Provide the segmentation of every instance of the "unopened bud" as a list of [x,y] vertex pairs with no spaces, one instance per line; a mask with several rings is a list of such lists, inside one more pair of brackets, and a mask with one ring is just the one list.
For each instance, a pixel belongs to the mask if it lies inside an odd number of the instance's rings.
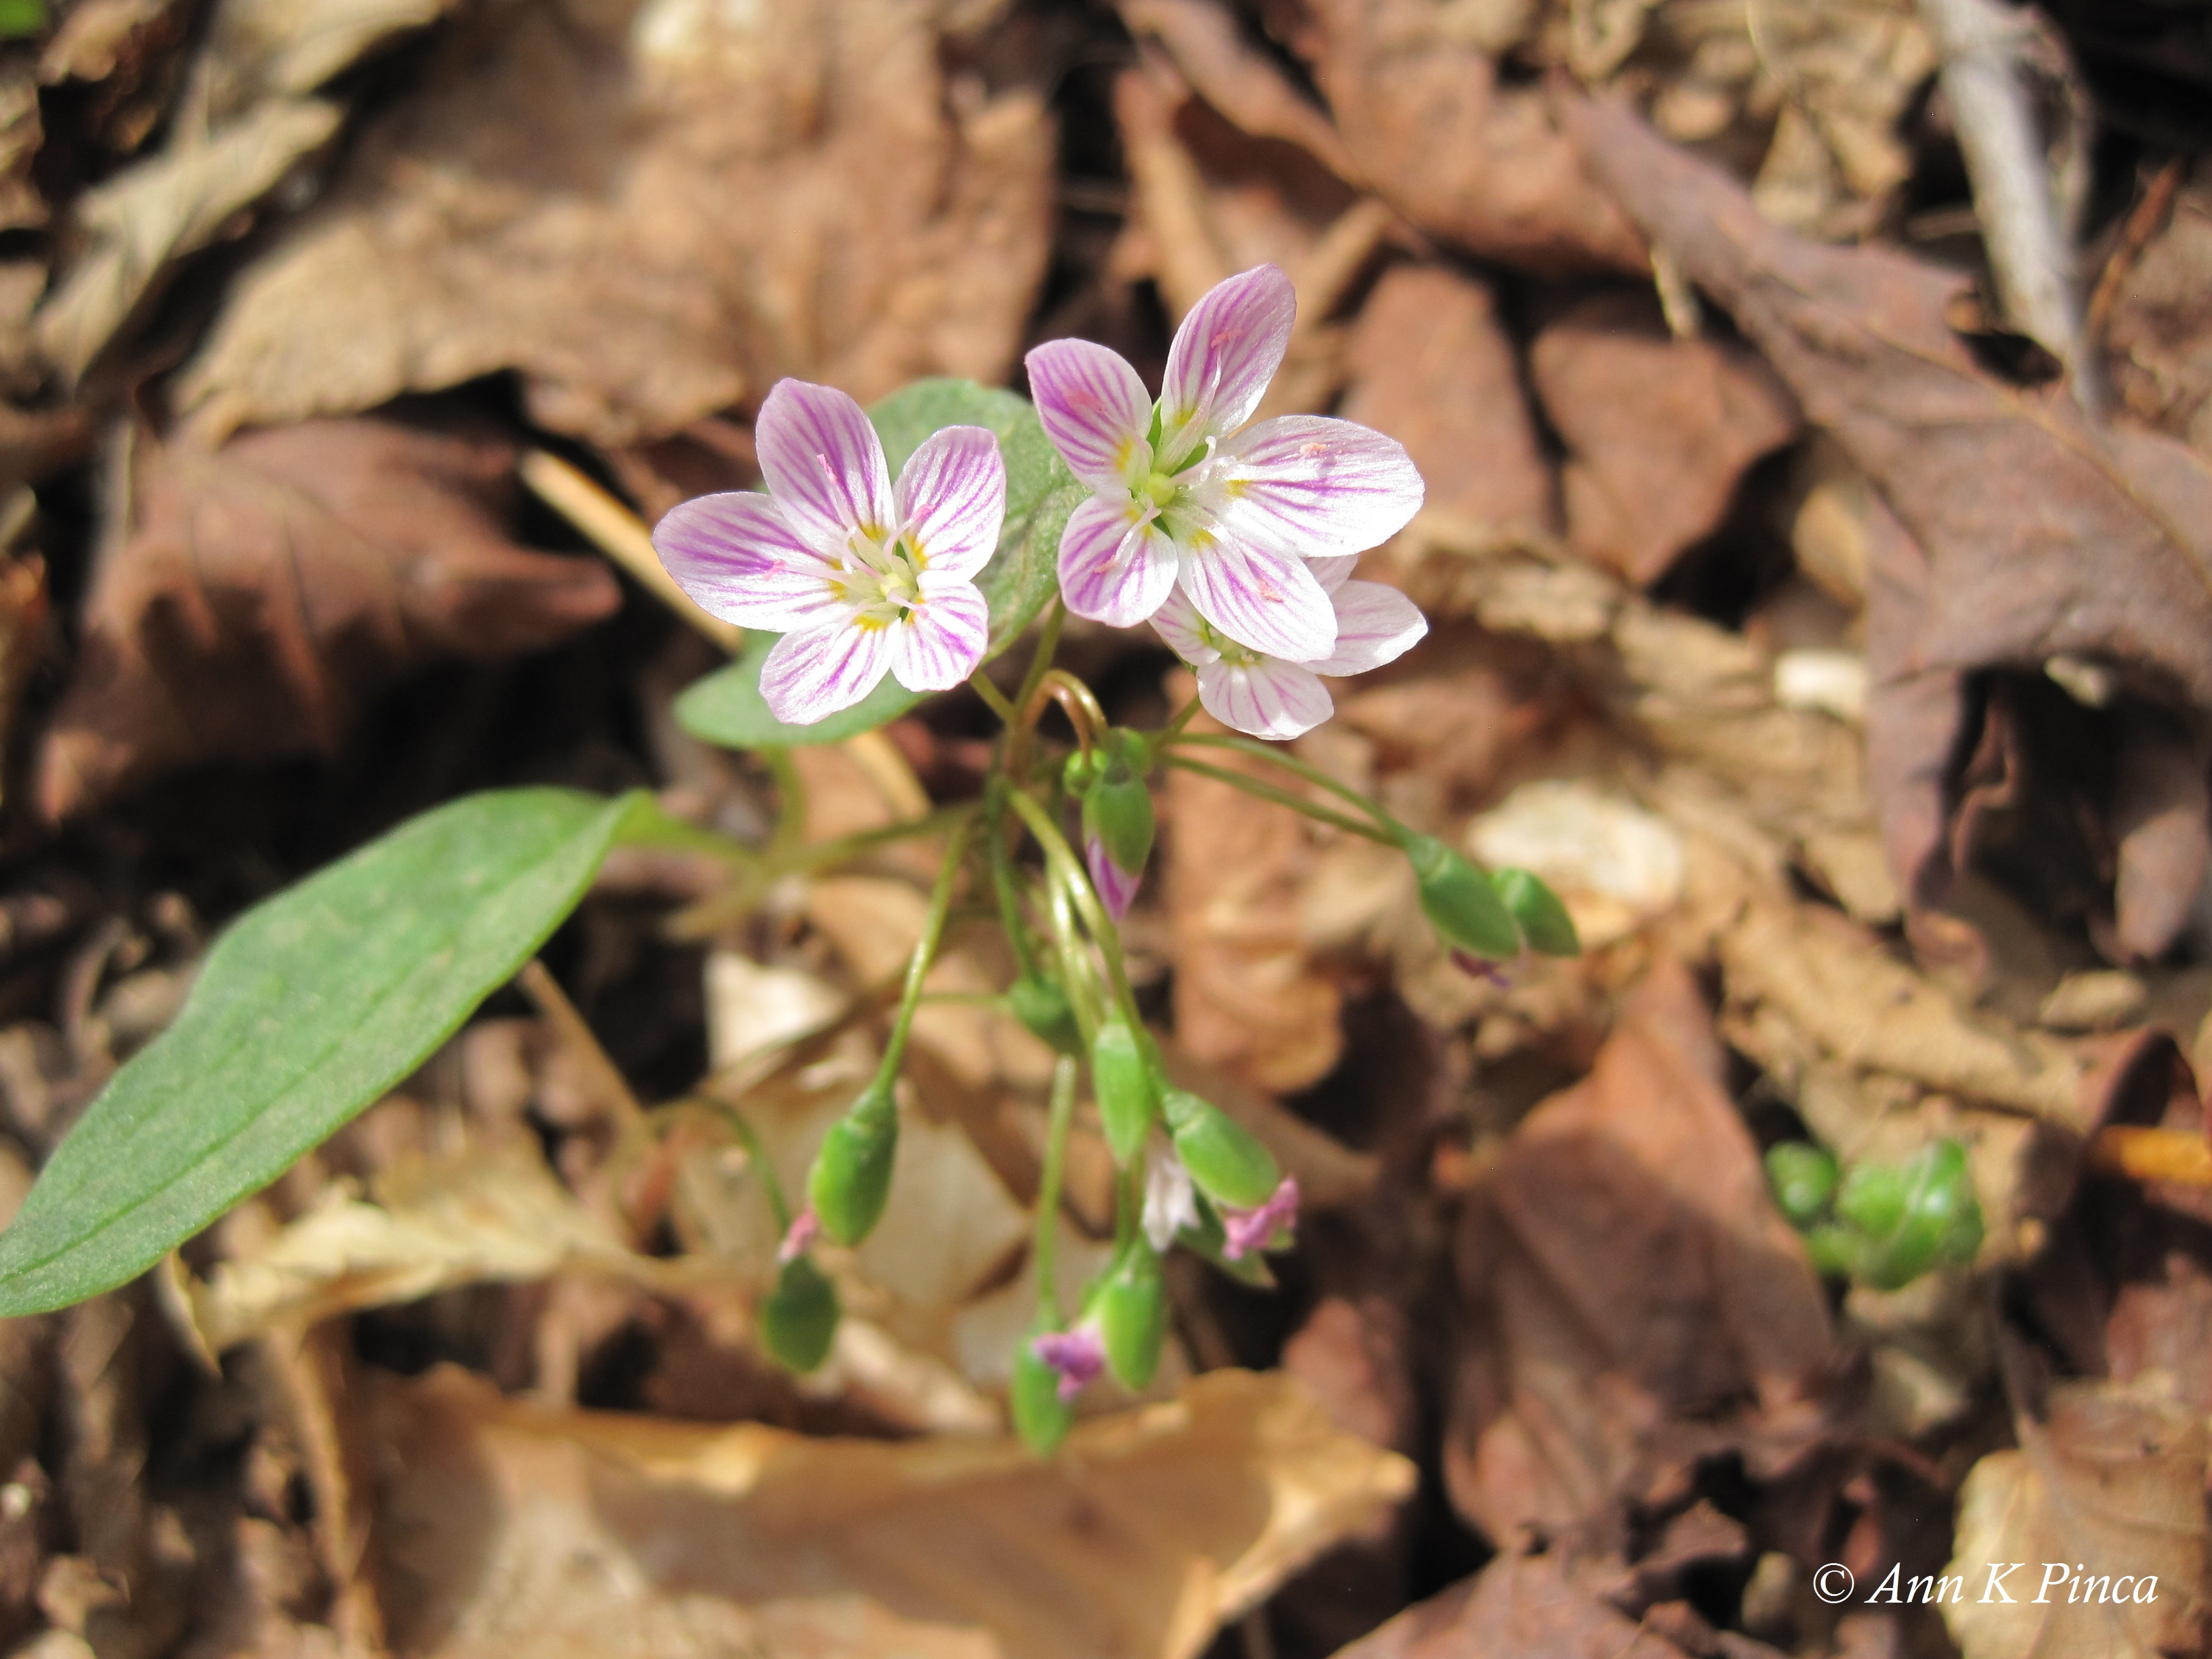
[[1964,1147],[1955,1140],[1943,1139],[1927,1146],[1900,1170],[1902,1196],[1896,1224],[1882,1234],[1869,1234],[1858,1276],[1877,1290],[1897,1290],[1934,1267],[1970,1263],[1984,1237],[1984,1224]]
[[1577,930],[1562,902],[1541,879],[1528,871],[1507,866],[1491,872],[1492,885],[1517,924],[1528,948],[1540,955],[1571,957],[1582,951]]
[[1116,1379],[1133,1390],[1148,1386],[1159,1364],[1168,1323],[1168,1308],[1160,1258],[1142,1238],[1132,1241],[1113,1264],[1092,1304],[1108,1364]]
[[1015,1429],[1024,1443],[1040,1456],[1050,1456],[1064,1438],[1073,1419],[1070,1404],[1060,1396],[1060,1373],[1036,1352],[1031,1342],[1025,1339],[1017,1347],[1009,1388],[1008,1406]]
[[1838,1183],[1839,1173],[1835,1158],[1825,1149],[1804,1141],[1781,1142],[1766,1152],[1765,1164],[1771,1192],[1779,1210],[1793,1224],[1802,1229],[1811,1225],[1825,1213]]
[[825,1235],[847,1247],[857,1244],[877,1225],[887,1202],[897,1142],[897,1120],[891,1079],[879,1077],[830,1131],[816,1158],[809,1178],[809,1199]]
[[1117,730],[1108,736],[1083,799],[1082,822],[1085,841],[1095,840],[1122,872],[1134,877],[1143,871],[1152,848],[1156,828],[1152,797],[1144,778],[1150,763],[1149,749],[1137,733]]
[[1416,877],[1420,905],[1432,925],[1447,943],[1481,957],[1503,960],[1518,955],[1522,944],[1519,927],[1492,883],[1467,859],[1435,837],[1407,834],[1402,844]]
[[807,1255],[798,1255],[784,1264],[771,1294],[760,1305],[756,1321],[762,1346],[773,1358],[796,1373],[807,1373],[817,1368],[828,1355],[840,1320],[840,1304],[835,1285]]
[[1267,1148],[1214,1105],[1186,1091],[1169,1089],[1161,1098],[1177,1156],[1198,1188],[1218,1203],[1242,1209],[1262,1206],[1273,1196],[1283,1178],[1276,1160]]
[[1106,1139],[1117,1164],[1125,1167],[1140,1153],[1159,1099],[1159,1087],[1146,1043],[1118,1012],[1101,1024],[1091,1044],[1092,1082]]
[[1008,1002],[1012,1012],[1026,1029],[1060,1052],[1079,1056],[1082,1048],[1080,1036],[1066,993],[1059,983],[1036,974],[1019,977],[1008,990]]

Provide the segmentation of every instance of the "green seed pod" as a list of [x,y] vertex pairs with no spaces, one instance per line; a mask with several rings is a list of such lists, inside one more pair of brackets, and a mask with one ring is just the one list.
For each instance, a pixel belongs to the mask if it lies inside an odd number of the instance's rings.
[[1809,1257],[1816,1271],[1825,1276],[1840,1277],[1851,1275],[1857,1268],[1863,1246],[1863,1237],[1843,1224],[1823,1221],[1805,1232],[1805,1242]]
[[1432,925],[1447,943],[1478,957],[1502,960],[1517,956],[1522,945],[1520,928],[1496,888],[1470,861],[1435,837],[1408,834],[1402,844],[1417,879],[1419,903]]
[[1111,733],[1083,799],[1082,826],[1085,841],[1097,840],[1120,870],[1133,876],[1143,871],[1153,845],[1156,827],[1152,798],[1143,775],[1150,757],[1142,739],[1132,732]]
[[1092,1081],[1104,1134],[1116,1163],[1126,1167],[1140,1153],[1159,1098],[1159,1083],[1146,1043],[1118,1012],[1102,1024],[1091,1044]]
[[1021,1439],[1039,1456],[1051,1456],[1066,1436],[1073,1419],[1071,1406],[1059,1396],[1060,1374],[1034,1353],[1028,1338],[1018,1345],[1009,1389],[1008,1402],[1012,1422]]
[[1266,1203],[1280,1183],[1281,1173],[1274,1158],[1263,1145],[1218,1108],[1187,1091],[1170,1089],[1161,1097],[1176,1153],[1198,1188],[1216,1201],[1241,1210]]
[[758,1309],[757,1325],[762,1346],[775,1360],[794,1372],[804,1374],[818,1368],[829,1352],[840,1318],[840,1303],[835,1286],[807,1255],[799,1255],[783,1265],[774,1289]]
[[1771,1192],[1779,1210],[1796,1226],[1803,1230],[1823,1216],[1838,1183],[1839,1173],[1836,1159],[1826,1150],[1807,1141],[1778,1143],[1765,1153],[1765,1163]]
[[1159,1364],[1168,1323],[1168,1305],[1160,1259],[1142,1238],[1135,1239],[1113,1264],[1092,1303],[1109,1366],[1115,1378],[1133,1390],[1148,1386]]
[[1067,995],[1060,984],[1040,975],[1025,975],[1017,980],[1008,991],[1008,1004],[1018,1019],[1035,1035],[1061,1053],[1079,1056],[1082,1051],[1080,1034]]
[[1863,1236],[1875,1239],[1886,1237],[1896,1231],[1905,1219],[1908,1183],[1904,1169],[1884,1164],[1856,1164],[1844,1175],[1834,1196],[1834,1210],[1838,1218]]
[[1925,1147],[1900,1170],[1904,1195],[1899,1223],[1886,1233],[1868,1237],[1858,1276],[1875,1289],[1897,1290],[1934,1267],[1971,1263],[1983,1239],[1984,1224],[1965,1150],[1959,1142],[1945,1139]]
[[825,1235],[847,1247],[859,1243],[878,1224],[887,1201],[897,1143],[897,1120],[890,1079],[878,1079],[831,1128],[816,1158],[809,1179],[809,1197]]
[[1555,957],[1572,957],[1580,954],[1581,945],[1576,927],[1563,903],[1541,879],[1526,870],[1507,866],[1491,872],[1491,883],[1516,921],[1529,948],[1539,954]]

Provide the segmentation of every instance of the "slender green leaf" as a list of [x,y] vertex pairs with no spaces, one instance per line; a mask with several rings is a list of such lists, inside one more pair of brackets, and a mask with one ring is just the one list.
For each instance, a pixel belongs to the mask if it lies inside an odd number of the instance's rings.
[[527,789],[471,795],[416,819],[246,913],[211,948],[178,1021],[118,1072],[49,1160],[0,1245],[0,1316],[64,1306],[129,1280],[258,1188],[410,1074],[531,956],[579,901],[605,854],[650,800],[641,795],[611,800],[561,789]]
[[[1007,472],[1007,512],[998,551],[977,579],[990,609],[992,632],[987,659],[1008,647],[1036,618],[1056,591],[1056,560],[1060,532],[1084,493],[1049,443],[1030,404],[1012,392],[954,380],[937,379],[915,382],[879,402],[870,412],[894,473],[929,434],[950,424],[981,425],[996,434]],[[696,737],[729,748],[794,746],[836,742],[886,724],[923,700],[888,677],[861,702],[810,726],[783,726],[769,711],[758,687],[760,667],[775,636],[755,634],[736,661],[686,689],[674,706],[678,725]]]

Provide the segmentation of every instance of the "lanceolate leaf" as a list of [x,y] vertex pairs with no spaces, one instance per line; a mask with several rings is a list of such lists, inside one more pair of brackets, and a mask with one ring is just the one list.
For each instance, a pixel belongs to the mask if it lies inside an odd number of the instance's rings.
[[0,1316],[52,1310],[125,1282],[263,1185],[414,1070],[531,956],[578,902],[606,852],[648,801],[641,795],[614,800],[556,789],[525,789],[470,796],[415,820],[248,912],[210,951],[184,1012],[167,1031],[122,1068],[54,1153],[0,1243]]
[[[870,412],[894,474],[927,436],[949,424],[981,425],[996,433],[1007,472],[1007,507],[999,550],[977,579],[989,605],[992,628],[987,660],[1009,647],[1035,619],[1055,592],[1057,551],[1061,532],[1083,492],[1048,442],[1030,403],[1012,393],[960,380],[939,379],[916,382],[883,399]],[[758,689],[759,669],[775,636],[754,635],[736,662],[690,687],[675,703],[679,725],[702,739],[728,747],[793,746],[835,742],[885,724],[923,700],[888,677],[864,702],[812,726],[785,726],[770,714]]]

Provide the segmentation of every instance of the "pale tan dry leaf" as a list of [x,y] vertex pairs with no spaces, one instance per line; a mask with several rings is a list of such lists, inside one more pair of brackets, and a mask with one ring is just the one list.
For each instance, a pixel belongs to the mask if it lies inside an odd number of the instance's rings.
[[396,36],[426,26],[453,8],[455,0],[223,0],[216,9],[204,54],[196,68],[196,82],[187,94],[187,113],[204,112],[215,122],[226,121],[265,97],[305,98]]
[[0,229],[35,228],[46,223],[50,210],[32,175],[32,166],[44,137],[39,106],[37,77],[29,64],[12,61],[0,69]]
[[1683,1649],[1625,1615],[1572,1577],[1563,1551],[1540,1555],[1504,1553],[1478,1574],[1408,1609],[1334,1656],[1339,1659],[1682,1659]]
[[[2155,1392],[2093,1382],[2062,1384],[2054,1392],[2046,1422],[2023,1425],[2021,1449],[1989,1454],[1978,1462],[1960,1490],[1954,1557],[1943,1571],[1963,1580],[1963,1594],[1942,1602],[1942,1616],[1966,1659],[2139,1659],[2201,1650],[2207,1607],[2207,1425],[2201,1415]],[[1984,1594],[1994,1564],[2022,1563],[2003,1585],[2010,1598]],[[2124,1601],[2112,1591],[2127,1578]]]
[[850,998],[828,982],[796,967],[763,965],[734,951],[719,948],[708,953],[704,969],[707,1031],[710,1069],[721,1072],[825,1029],[847,1010]]
[[1720,526],[1747,468],[1795,436],[1798,422],[1794,400],[1755,353],[1738,343],[1672,337],[1655,300],[1643,293],[1600,294],[1574,307],[1540,331],[1529,352],[1529,375],[1548,416],[1570,451],[1561,480],[1568,538],[1577,549],[1642,586],[1664,574],[1677,556]]
[[49,86],[70,81],[106,82],[122,70],[134,70],[158,40],[173,40],[181,27],[181,7],[173,0],[82,0],[72,5],[40,50],[40,78]]
[[1349,184],[1358,183],[1358,170],[1324,113],[1296,88],[1263,52],[1244,37],[1236,14],[1214,0],[1121,0],[1118,9],[1133,33],[1158,40],[1198,94],[1230,121],[1254,137],[1276,139],[1297,146]]
[[1553,779],[1525,784],[1468,827],[1468,849],[1488,866],[1528,868],[1546,880],[1565,902],[1586,949],[1602,949],[1662,915],[1682,896],[1686,876],[1681,835],[1662,818],[1598,781]]
[[1513,347],[1498,321],[1491,289],[1452,269],[1427,265],[1394,267],[1381,278],[1354,322],[1348,350],[1351,380],[1340,414],[1387,433],[1405,445],[1421,471],[1428,508],[1451,511],[1504,530],[1551,527],[1555,517],[1553,479],[1538,447]]
[[1285,1377],[1228,1371],[1195,1379],[1178,1401],[1079,1425],[1054,1462],[1042,1462],[1010,1442],[812,1440],[754,1424],[718,1430],[635,1417],[544,1411],[501,1401],[483,1385],[453,1371],[386,1388],[377,1407],[379,1441],[391,1450],[380,1518],[394,1592],[396,1647],[427,1659],[502,1659],[521,1650],[548,1659],[702,1659],[740,1650],[783,1659],[833,1652],[856,1659],[1194,1659],[1222,1621],[1257,1603],[1291,1571],[1413,1491],[1412,1465],[1330,1428],[1321,1408]]
[[239,226],[238,215],[275,188],[302,159],[322,147],[337,131],[343,114],[334,104],[313,100],[267,103],[210,137],[186,139],[86,192],[75,211],[86,248],[67,271],[33,319],[34,339],[43,357],[70,380],[79,378],[155,291],[169,266]]
[[528,1281],[568,1271],[585,1271],[646,1285],[686,1283],[696,1274],[633,1252],[562,1187],[532,1149],[490,1156],[465,1155],[392,1172],[381,1182],[373,1201],[335,1183],[314,1208],[268,1237],[252,1254],[222,1261],[205,1281],[188,1285],[192,1320],[209,1348],[217,1352],[245,1339],[280,1327],[305,1324],[343,1312],[413,1300],[463,1283]]
[[2105,339],[2114,391],[2130,411],[2190,442],[2201,452],[2212,453],[2212,183],[2195,182],[2175,196],[2166,225],[2126,269],[2111,291]]
[[86,603],[86,641],[39,762],[39,805],[56,818],[185,765],[332,750],[362,700],[416,665],[448,656],[480,659],[542,647],[611,611],[621,593],[603,563],[530,551],[509,540],[497,510],[513,494],[509,446],[374,421],[340,421],[254,433],[215,451],[140,437],[130,462],[130,503],[112,518]]
[[523,372],[533,419],[610,443],[661,434],[765,391],[782,374],[834,382],[867,399],[929,373],[1000,380],[1010,365],[1044,266],[1053,148],[1042,101],[1029,90],[991,95],[944,69],[943,40],[955,16],[939,0],[874,0],[830,9],[708,7],[682,0],[546,5],[506,0],[457,21],[409,96],[370,124],[330,192],[239,283],[180,390],[204,429],[354,410],[507,368]]

